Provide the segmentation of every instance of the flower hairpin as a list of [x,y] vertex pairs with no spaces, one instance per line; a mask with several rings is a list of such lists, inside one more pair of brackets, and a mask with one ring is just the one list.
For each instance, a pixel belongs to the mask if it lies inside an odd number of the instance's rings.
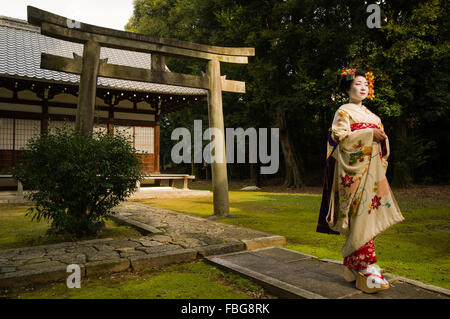
[[374,84],[372,84],[376,81],[374,81],[374,77],[372,72],[366,72],[365,76],[367,81],[368,81],[369,91],[368,95],[368,99],[373,100],[374,98]]
[[343,69],[341,72],[341,77],[346,76],[346,80],[353,80],[355,77],[356,69]]

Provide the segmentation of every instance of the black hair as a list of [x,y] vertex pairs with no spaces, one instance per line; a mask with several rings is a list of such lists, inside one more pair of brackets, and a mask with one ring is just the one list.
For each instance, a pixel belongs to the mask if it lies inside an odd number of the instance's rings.
[[[347,94],[348,94],[347,92],[350,88],[350,86],[353,80],[347,80],[346,76],[343,76],[339,75],[338,86],[339,89],[342,93]],[[355,73],[355,77],[358,76],[364,76],[365,78],[366,71],[359,69],[357,69]]]

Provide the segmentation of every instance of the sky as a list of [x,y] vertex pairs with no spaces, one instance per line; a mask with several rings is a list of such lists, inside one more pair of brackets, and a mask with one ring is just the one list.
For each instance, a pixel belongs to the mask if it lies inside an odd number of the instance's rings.
[[27,6],[30,5],[40,9],[54,13],[71,19],[90,24],[124,31],[124,27],[133,13],[133,0],[1,0],[0,11],[0,15],[27,20]]

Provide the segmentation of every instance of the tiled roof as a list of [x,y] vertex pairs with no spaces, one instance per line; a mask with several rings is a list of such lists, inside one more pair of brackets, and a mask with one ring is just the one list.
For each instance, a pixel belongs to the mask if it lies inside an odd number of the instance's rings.
[[[43,69],[40,68],[41,52],[72,58],[73,58],[73,52],[81,56],[83,51],[83,45],[78,43],[65,41],[45,36],[41,34],[39,28],[30,25],[25,21],[7,17],[0,16],[0,75],[5,74],[12,76],[18,76],[33,79],[38,79],[49,80],[68,83],[79,83],[80,79],[79,75],[62,72]],[[133,81],[108,78],[98,77],[98,87],[109,87],[113,89],[119,89],[167,94],[182,95],[206,95],[207,91],[202,89]],[[108,58],[108,63],[150,69],[151,67],[151,54],[103,47],[102,46],[100,58],[103,59]]]

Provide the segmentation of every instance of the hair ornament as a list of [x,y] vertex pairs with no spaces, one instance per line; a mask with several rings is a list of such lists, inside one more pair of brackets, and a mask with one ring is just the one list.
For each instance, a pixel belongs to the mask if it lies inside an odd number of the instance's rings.
[[368,93],[368,99],[373,100],[374,98],[374,84],[372,84],[376,81],[374,81],[374,77],[372,72],[366,72],[365,76],[367,81],[368,81],[369,92]]
[[343,69],[341,72],[341,77],[345,76],[346,78],[346,80],[353,80],[355,77],[356,69],[350,69],[346,68],[348,69]]

